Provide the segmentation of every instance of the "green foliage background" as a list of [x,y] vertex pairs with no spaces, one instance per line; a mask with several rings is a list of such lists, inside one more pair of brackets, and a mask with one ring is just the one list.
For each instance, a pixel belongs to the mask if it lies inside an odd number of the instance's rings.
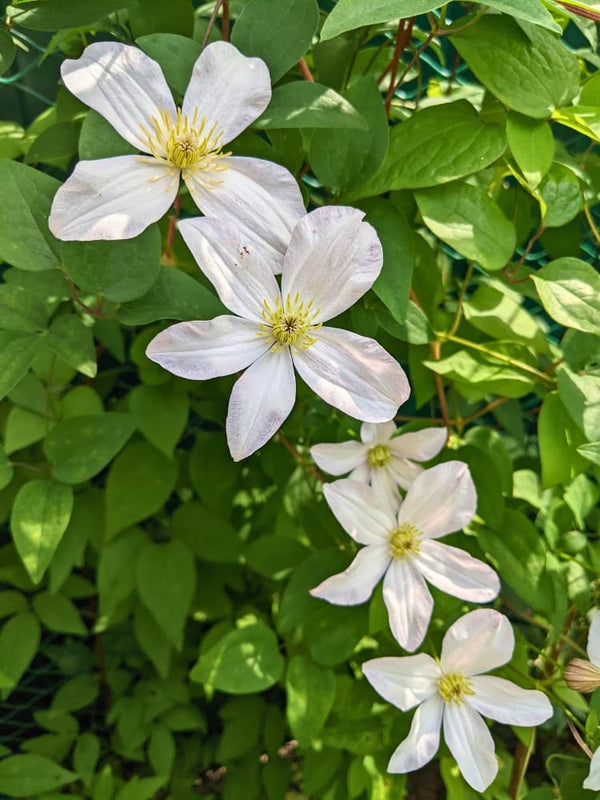
[[[311,444],[356,437],[359,426],[299,386],[298,402],[280,435],[244,463],[231,462],[223,430],[232,377],[200,384],[178,380],[145,358],[145,345],[172,320],[209,319],[222,308],[167,217],[132,241],[61,243],[49,233],[46,222],[53,195],[77,158],[96,158],[132,152],[106,122],[57,85],[59,63],[96,38],[135,43],[160,63],[177,99],[183,93],[203,41],[227,35],[242,52],[265,59],[276,88],[264,116],[230,146],[233,152],[281,162],[298,176],[309,207],[338,202],[363,208],[383,241],[385,265],[375,287],[338,322],[379,341],[407,367],[414,393],[398,419],[412,428],[447,424],[451,438],[440,458],[467,461],[478,489],[478,517],[450,542],[495,565],[504,585],[496,606],[511,618],[517,637],[516,657],[499,673],[526,687],[545,688],[557,712],[539,731],[493,727],[501,768],[487,800],[584,800],[595,795],[580,788],[589,766],[568,725],[594,749],[600,742],[598,693],[587,698],[565,687],[561,666],[585,647],[588,609],[599,603],[600,279],[597,272],[600,109],[596,23],[590,6],[574,2],[570,11],[552,0],[507,0],[439,5],[435,0],[280,0],[231,0],[212,26],[213,5],[180,0],[15,0],[0,27],[0,262],[0,524],[0,693],[0,792],[10,798],[132,800],[210,796],[234,800],[385,800],[474,797],[442,744],[438,761],[411,777],[386,775],[388,755],[408,730],[411,717],[385,705],[361,676],[360,663],[368,657],[397,654],[380,593],[364,606],[338,608],[309,597],[308,590],[349,563],[354,549],[321,498],[321,477],[307,453]],[[462,601],[437,593],[427,652],[437,651],[446,627],[467,609]],[[182,196],[181,216],[198,216],[188,195]]]

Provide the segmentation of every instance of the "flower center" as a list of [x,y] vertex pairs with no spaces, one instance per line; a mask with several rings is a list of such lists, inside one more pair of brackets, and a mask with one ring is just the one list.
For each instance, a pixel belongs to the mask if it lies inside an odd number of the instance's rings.
[[420,545],[421,533],[415,526],[410,523],[406,523],[399,527],[392,529],[389,535],[390,549],[390,553],[391,557],[399,561],[412,558],[412,556],[420,554]]
[[224,157],[231,154],[222,152],[222,132],[217,130],[217,123],[207,130],[206,117],[198,118],[196,109],[190,119],[178,107],[175,121],[169,112],[160,110],[159,117],[152,117],[153,128],[150,132],[146,127],[141,127],[148,144],[149,151],[158,159],[182,170],[186,169],[192,171],[202,170],[221,171],[227,169],[227,165],[219,162]]
[[265,298],[263,305],[262,317],[265,323],[260,323],[258,335],[268,337],[272,339],[271,351],[281,351],[284,346],[294,346],[298,349],[307,349],[318,341],[309,333],[321,327],[321,323],[315,324],[314,321],[320,310],[313,310],[313,298],[306,304],[301,300],[297,292],[293,298],[288,294],[283,304],[278,296],[272,307]]
[[438,691],[444,702],[457,705],[461,705],[465,696],[473,696],[475,693],[472,687],[472,682],[464,676],[460,674],[453,673],[447,674],[437,681]]
[[367,460],[371,468],[383,468],[388,464],[391,458],[391,451],[387,446],[380,444],[375,446],[368,451]]

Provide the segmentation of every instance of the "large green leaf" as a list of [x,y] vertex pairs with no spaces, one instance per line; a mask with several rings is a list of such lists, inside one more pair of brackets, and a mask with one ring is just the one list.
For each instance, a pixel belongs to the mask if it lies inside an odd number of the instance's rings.
[[4,74],[10,67],[14,59],[16,52],[16,47],[11,34],[7,28],[2,27],[0,30],[0,76]]
[[245,694],[263,691],[278,682],[283,674],[285,662],[279,651],[279,645],[275,633],[261,620],[229,632],[218,641],[216,645],[203,654],[190,672],[190,678],[194,681],[210,685],[219,690],[233,694]]
[[371,197],[393,189],[424,188],[446,183],[481,170],[498,159],[506,148],[506,137],[501,127],[494,124],[484,124],[471,104],[466,101],[458,101],[451,103],[427,108],[415,114],[407,121],[395,126],[392,130],[387,154],[376,175],[364,185],[348,192],[343,199],[347,201],[361,197]]
[[302,655],[295,655],[289,662],[286,674],[286,684],[287,700],[286,713],[291,732],[301,745],[310,745],[313,740],[317,738],[332,708],[335,695],[335,680],[333,671],[318,666]]
[[538,118],[548,118],[554,110],[569,102],[579,90],[579,66],[576,57],[552,33],[526,23],[519,23],[507,16],[486,15],[475,24],[468,26],[450,37],[453,44],[480,82],[510,108],[527,116]]
[[182,434],[187,423],[189,411],[189,399],[185,392],[176,390],[172,385],[162,386],[150,386],[142,384],[134,388],[129,399],[131,411],[135,413],[139,423],[139,429],[149,441],[168,456],[172,456],[174,449]]
[[52,791],[77,780],[78,776],[73,772],[66,770],[46,756],[31,754],[18,754],[6,758],[0,761],[0,791],[9,796],[15,798],[36,796],[42,793]]
[[507,136],[510,149],[519,167],[530,186],[535,189],[550,168],[554,157],[555,143],[550,126],[545,120],[537,120],[515,113],[510,113],[507,118]]
[[546,227],[561,227],[571,221],[583,209],[583,195],[581,186],[578,179],[571,169],[561,164],[555,163],[546,174],[537,189],[537,195],[540,201],[543,222]]
[[600,334],[600,277],[593,267],[580,259],[567,257],[552,261],[531,276],[546,312],[557,322],[567,327],[586,332]]
[[415,197],[424,222],[432,232],[466,258],[477,262],[483,267],[490,270],[499,270],[511,259],[516,243],[516,232],[513,224],[484,190],[466,183],[452,183],[447,185],[417,192]]
[[562,364],[558,372],[558,394],[571,417],[585,435],[586,439],[590,442],[600,441],[600,376],[593,374],[579,374],[570,370]]
[[2,158],[0,162],[0,204],[2,211],[0,218],[0,258],[8,263],[25,270],[40,271],[56,268],[59,263],[58,250],[59,244],[49,231],[47,221],[53,196],[60,185],[59,181],[22,163]]
[[71,600],[63,594],[45,591],[36,595],[33,600],[34,611],[45,626],[51,630],[62,633],[80,635],[85,635],[89,632],[82,621],[77,609]]
[[194,40],[174,33],[153,33],[138,38],[135,43],[149,56],[159,63],[170,86],[182,95],[184,94],[191,77],[194,65],[202,50],[201,44]]
[[539,416],[538,425],[539,448],[542,472],[542,488],[547,488],[556,484],[569,482],[579,473],[587,468],[590,464],[577,451],[580,445],[585,444],[585,436],[571,418],[557,392],[552,392],[545,396]]
[[435,0],[338,0],[334,8],[327,18],[321,31],[321,40],[330,39],[340,34],[360,27],[382,23],[426,13],[436,8],[441,4]]
[[600,142],[600,108],[596,107],[579,106],[563,108],[556,110],[552,115],[552,119],[564,125],[581,133],[596,142]]
[[46,0],[31,0],[25,4],[19,3],[9,7],[8,12],[14,23],[22,27],[43,31],[55,31],[61,28],[72,28],[88,26],[111,13],[125,7],[132,8],[138,6],[138,0],[79,0],[75,3],[71,0],[54,0],[50,3]]
[[319,21],[319,10],[315,0],[280,0],[275,4],[270,0],[249,0],[244,5],[233,29],[231,41],[244,55],[260,57],[268,66],[272,83],[276,83],[305,53],[309,49]]
[[91,378],[95,377],[97,372],[96,353],[92,331],[76,314],[69,314],[56,318],[52,323],[47,335],[44,339],[45,345],[68,364],[86,376]]
[[18,285],[2,284],[0,288],[0,326],[3,330],[20,331],[31,333],[37,333],[44,329],[47,323],[48,315],[46,308],[42,300]]
[[33,659],[38,649],[40,640],[40,625],[34,614],[27,610],[16,614],[4,624],[0,632],[0,691],[5,698],[17,684]]
[[73,505],[73,493],[71,488],[55,481],[37,479],[24,484],[19,491],[15,499],[10,522],[14,543],[27,571],[34,583],[40,582],[68,525]]
[[270,104],[254,126],[261,129],[306,128],[339,128],[361,130],[367,130],[367,123],[360,113],[343,97],[332,89],[314,82],[295,81],[278,86],[273,92]]
[[81,415],[61,421],[47,437],[44,443],[44,452],[51,463],[54,477],[66,483],[73,484],[84,482],[100,472],[122,448],[135,430],[137,421],[133,415],[120,413]]

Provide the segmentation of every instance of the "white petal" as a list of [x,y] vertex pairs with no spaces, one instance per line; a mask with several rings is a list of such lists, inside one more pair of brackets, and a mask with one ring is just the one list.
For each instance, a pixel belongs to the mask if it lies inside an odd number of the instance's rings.
[[511,625],[506,617],[493,609],[478,609],[461,616],[448,630],[443,638],[441,657],[442,670],[446,673],[458,673],[466,675],[474,675],[494,669],[508,662],[512,656],[514,645],[514,636]]
[[594,753],[590,765],[590,771],[588,776],[583,783],[583,788],[586,789],[596,791],[600,791],[600,746]]
[[394,420],[390,420],[385,422],[379,423],[364,422],[361,426],[360,435],[363,442],[372,446],[376,444],[389,444],[390,439],[396,430],[396,426]]
[[266,299],[272,306],[275,299],[280,296],[279,287],[271,269],[267,266],[261,255],[232,221],[213,218],[194,218],[181,221],[178,227],[185,241],[201,270],[212,283],[224,305],[236,314],[245,318],[262,322],[263,303]]
[[388,657],[378,658],[367,661],[362,664],[363,673],[374,688],[385,700],[404,711],[408,710],[437,692],[437,682],[442,674],[439,666],[432,657],[426,654],[419,654],[414,656],[402,657]]
[[176,107],[160,66],[137,47],[114,42],[98,42],[88,46],[78,60],[66,59],[61,66],[61,75],[66,87],[80,100],[106,118],[119,134],[134,146],[145,152],[150,152],[144,127],[149,133],[153,128],[152,117],[159,118],[161,110],[176,118]]
[[314,445],[310,450],[311,455],[319,468],[332,475],[341,475],[350,472],[366,460],[368,448],[359,442],[353,440],[340,443],[326,443]]
[[443,710],[443,704],[440,698],[434,695],[423,702],[421,706],[416,710],[408,736],[400,744],[391,757],[387,768],[389,773],[404,773],[413,771],[420,768],[430,761],[438,750]]
[[589,658],[596,666],[600,667],[600,611],[596,611],[590,625],[588,640],[587,650]]
[[424,580],[412,562],[408,560],[393,561],[384,578],[383,597],[388,611],[391,630],[396,639],[405,650],[412,652],[421,644],[426,635],[433,607],[433,600]]
[[340,329],[322,327],[313,334],[318,341],[307,349],[293,353],[295,367],[305,382],[328,403],[355,418],[375,422],[389,420],[396,413],[398,406],[404,403],[410,393],[410,387],[403,368],[374,340]]
[[384,545],[370,545],[361,549],[346,570],[327,579],[310,591],[311,595],[321,598],[338,605],[355,605],[365,602],[371,595],[374,588],[385,572],[389,563],[388,547]]
[[426,540],[421,543],[420,553],[415,559],[421,572],[426,580],[445,593],[471,602],[484,603],[491,601],[499,594],[500,582],[497,574],[490,566],[460,549],[432,540]]
[[274,272],[280,272],[292,231],[299,218],[306,213],[297,182],[288,170],[281,166],[265,160],[240,157],[223,157],[219,162],[220,171],[209,172],[184,170],[183,177],[195,203],[206,216],[231,220],[249,240],[263,255],[264,262],[269,264]]
[[175,375],[192,380],[203,380],[231,374],[243,369],[263,355],[269,347],[268,342],[257,335],[257,327],[255,323],[234,316],[221,316],[209,321],[193,321],[174,324],[155,336],[148,345],[146,352],[147,357]]
[[461,529],[470,522],[475,513],[477,502],[476,492],[467,464],[457,461],[450,461],[433,467],[421,473],[414,481],[408,490],[398,518],[399,524],[409,522],[419,529],[426,538],[436,538]]
[[501,723],[525,727],[540,725],[551,717],[553,713],[553,708],[547,696],[540,691],[524,689],[509,681],[499,677],[480,675],[472,678],[472,685],[475,695],[465,697],[465,701],[469,703],[475,710],[484,716]]
[[288,350],[284,348],[281,352],[268,351],[248,368],[235,384],[230,398],[226,426],[227,439],[230,451],[234,461],[238,461],[252,454],[273,436],[290,413],[295,401],[295,379],[292,362]]
[[447,432],[445,428],[428,428],[420,431],[405,433],[393,438],[390,443],[391,450],[401,457],[411,459],[417,461],[427,461],[435,457],[445,445],[447,438]]
[[133,238],[164,215],[171,205],[176,195],[179,183],[179,174],[177,170],[164,165],[152,158],[131,155],[91,161],[80,161],[72,174],[57,192],[54,198],[48,222],[50,230],[58,239],[86,241],[102,239],[108,240]]
[[348,477],[353,480],[368,483],[370,482],[370,474],[371,470],[366,461],[360,464],[353,470]]
[[282,294],[294,296],[298,292],[305,303],[313,299],[315,308],[320,309],[316,320],[320,322],[330,319],[350,307],[371,287],[381,270],[383,259],[383,252],[375,230],[368,223],[362,222],[364,211],[340,206],[324,206],[313,211],[302,218],[294,229],[284,263],[282,278]]
[[423,468],[405,458],[400,458],[396,455],[392,455],[388,468],[392,473],[398,486],[406,490],[410,487],[417,477],[424,471]]
[[386,467],[375,468],[371,469],[371,485],[381,499],[381,502],[386,504],[386,508],[393,509],[393,515],[397,514],[401,499],[398,490],[398,485],[393,474],[387,465]]
[[198,120],[206,118],[205,129],[209,130],[215,125],[215,133],[222,133],[222,144],[229,142],[256,120],[266,108],[271,98],[271,84],[268,68],[260,58],[250,58],[245,56],[231,44],[224,42],[214,42],[206,47],[196,61],[183,101],[182,112],[191,118],[196,111]]
[[325,485],[323,491],[328,504],[337,519],[347,533],[358,543],[372,545],[388,544],[389,533],[394,526],[394,517],[385,510],[379,507],[377,503],[377,496],[372,488],[365,484],[351,479],[341,479]]
[[482,792],[493,782],[498,770],[498,763],[495,755],[493,739],[483,719],[466,702],[459,705],[449,704],[445,705],[443,717],[444,737],[450,751],[454,757],[464,778],[469,785],[478,792]]

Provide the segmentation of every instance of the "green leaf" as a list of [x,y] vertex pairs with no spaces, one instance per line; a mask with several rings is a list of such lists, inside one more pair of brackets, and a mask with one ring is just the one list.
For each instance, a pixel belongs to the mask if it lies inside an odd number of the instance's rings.
[[269,534],[260,537],[249,544],[245,553],[246,560],[250,568],[263,575],[276,580],[281,580],[301,561],[308,555],[306,547],[296,539],[290,537],[274,534]]
[[367,619],[368,611],[366,605],[354,608],[336,606],[325,603],[320,603],[307,612],[304,622],[304,634],[310,655],[317,663],[326,666],[334,666],[348,659],[367,629]]
[[46,326],[48,315],[45,305],[39,298],[17,285],[3,284],[0,287],[0,327],[4,330],[20,331],[32,333],[40,332]]
[[170,33],[154,33],[136,38],[136,43],[146,54],[159,63],[169,85],[182,95],[185,93],[191,77],[194,65],[202,51],[202,47],[199,42],[181,35]]
[[558,371],[558,394],[573,420],[584,434],[588,441],[592,442],[600,439],[600,376],[591,374],[580,375],[561,365]]
[[583,207],[583,194],[579,180],[569,168],[561,164],[554,163],[538,187],[537,193],[540,199],[543,224],[547,227],[561,227],[576,217]]
[[[490,354],[460,350],[441,360],[423,360],[423,364],[433,371],[454,381],[457,388],[464,397],[471,400],[478,400],[491,393],[498,394],[513,398],[522,397],[532,391],[535,381],[530,374],[496,359]],[[493,343],[494,351],[502,352],[502,348]]]
[[122,155],[131,155],[139,152],[136,148],[121,137],[105,118],[93,110],[90,110],[84,119],[81,129],[79,141],[79,154],[80,160],[91,160]]
[[201,656],[190,672],[191,680],[210,685],[219,690],[233,694],[245,694],[263,691],[278,682],[283,674],[285,662],[279,651],[279,644],[275,634],[263,621],[258,621],[229,632],[219,640],[217,644]]
[[569,102],[579,90],[579,66],[576,57],[552,33],[524,22],[519,23],[507,16],[486,15],[476,23],[450,36],[451,41],[474,74],[487,89],[510,108],[527,116],[538,118],[548,118],[553,111]]
[[566,257],[554,260],[531,275],[543,306],[550,317],[560,324],[581,331],[600,334],[600,277],[592,266],[577,258]]
[[431,11],[440,5],[436,0],[338,0],[334,8],[328,16],[321,31],[321,40],[323,41],[334,38],[340,34],[360,27],[388,22],[400,18],[406,18]]
[[340,128],[366,131],[368,127],[366,121],[352,105],[339,94],[332,89],[314,82],[294,81],[275,88],[269,106],[255,124],[256,128],[262,129],[301,128]]
[[114,541],[108,543],[101,551],[98,566],[97,578],[99,597],[99,611],[104,627],[111,621],[121,603],[131,596],[135,588],[135,575],[131,565],[135,563],[138,554],[149,540],[141,530],[134,528],[116,537]]
[[484,190],[466,183],[454,183],[418,192],[415,197],[424,222],[432,232],[466,258],[477,262],[486,269],[495,270],[501,269],[510,260],[516,245],[516,232],[513,224]]
[[547,351],[546,332],[536,320],[523,306],[521,297],[501,284],[490,285],[482,282],[463,304],[463,309],[465,317],[473,327],[493,338],[500,340],[514,339],[532,345],[539,352]]
[[33,598],[33,607],[35,612],[44,625],[51,630],[61,633],[80,635],[86,635],[88,632],[75,606],[70,599],[59,593],[53,594],[44,590]]
[[0,331],[0,399],[4,398],[22,379],[28,371],[39,348],[40,338],[36,335],[18,332]]
[[0,632],[0,691],[5,698],[19,682],[22,676],[28,668],[38,649],[40,640],[40,625],[34,614],[26,610],[17,614],[5,623]]
[[594,141],[600,142],[600,109],[597,107],[588,107],[579,105],[579,106],[563,108],[556,110],[552,115],[552,119],[588,137]]
[[133,624],[135,636],[142,649],[150,659],[161,677],[168,678],[171,667],[171,659],[173,651],[173,647],[169,639],[143,603],[139,602],[135,607]]
[[295,655],[289,662],[286,674],[286,686],[287,700],[286,713],[291,732],[301,746],[309,746],[318,736],[332,708],[335,696],[335,678],[332,670],[321,668],[302,655]]
[[139,428],[146,438],[167,456],[171,457],[187,423],[189,412],[189,400],[187,394],[170,385],[164,386],[158,386],[138,385],[131,393],[129,400],[131,409],[135,414],[139,422]]
[[272,83],[276,83],[309,49],[319,21],[319,10],[315,0],[280,0],[274,5],[272,0],[249,0],[244,5],[232,31],[231,43],[246,55],[259,57],[264,61],[269,69]]
[[79,0],[75,3],[70,0],[54,0],[50,3],[45,0],[30,0],[26,4],[18,3],[8,8],[8,13],[14,23],[29,29],[44,31],[55,31],[62,28],[71,28],[86,27],[121,8],[138,6],[137,0]]
[[57,180],[33,168],[18,162],[2,159],[0,163],[0,204],[4,212],[0,215],[0,259],[21,269],[32,271],[41,271],[56,268],[59,264],[58,252],[59,244],[49,231],[47,222],[53,197],[60,184]]
[[520,169],[531,188],[536,188],[551,167],[555,150],[555,144],[551,129],[546,120],[536,120],[513,112],[507,116],[507,136],[510,149]]
[[161,253],[161,238],[158,226],[153,224],[137,237],[125,240],[112,241],[64,242],[62,246],[63,264],[71,279],[83,290],[95,295],[101,295],[110,301],[118,303],[136,300],[148,292],[159,277]]
[[138,555],[135,568],[137,588],[141,599],[167,637],[179,651],[183,645],[183,636],[186,619],[189,612],[194,592],[196,579],[195,566],[192,554],[186,546],[177,540],[162,544],[148,544]]
[[44,452],[52,464],[53,477],[70,484],[76,484],[88,480],[102,470],[121,449],[136,429],[137,420],[133,415],[119,413],[82,415],[61,421],[48,436],[44,443]]
[[389,137],[389,127],[380,91],[374,79],[370,76],[364,76],[355,81],[342,94],[366,120],[368,127],[367,131],[337,129],[315,130],[311,138],[309,160],[316,176],[323,184],[336,188],[344,188],[364,183],[375,173],[381,164],[387,149]]
[[6,73],[13,61],[16,53],[16,47],[12,37],[8,29],[3,26],[0,30],[0,76]]
[[595,464],[600,465],[600,440],[595,442],[585,443],[577,447],[577,452],[585,458]]
[[99,738],[94,734],[88,731],[84,731],[78,735],[73,752],[73,768],[88,789],[91,785],[101,753],[101,744]]
[[47,335],[44,340],[46,346],[72,367],[88,377],[94,378],[97,372],[96,353],[92,331],[76,314],[67,314],[55,319],[52,323]]
[[178,34],[184,36],[192,36],[194,27],[194,9],[191,0],[170,0],[166,3],[155,0],[137,0],[134,8],[129,14],[129,22],[134,38],[157,32],[164,32]]
[[387,154],[377,173],[367,184],[349,192],[343,197],[347,201],[360,197],[374,196],[393,189],[422,188],[443,184],[479,171],[497,160],[506,148],[505,133],[499,125],[484,124],[471,104],[462,100],[452,103],[426,108],[392,129]]
[[22,593],[15,590],[0,591],[0,618],[10,616],[28,610],[28,602],[26,598]]
[[542,469],[542,488],[547,488],[554,485],[568,482],[589,466],[588,462],[577,451],[580,445],[584,444],[585,438],[565,408],[557,392],[550,392],[544,399],[538,421],[538,430],[540,457]]
[[223,312],[224,308],[216,297],[200,283],[190,276],[172,267],[162,266],[159,271],[158,278],[148,292],[137,300],[126,304],[119,309],[118,316],[119,321],[126,325],[143,325],[162,319],[182,320],[211,318]]
[[8,457],[4,448],[0,444],[0,490],[4,489],[12,480],[14,472],[13,467]]
[[38,479],[30,481],[22,486],[15,499],[10,523],[14,543],[28,573],[35,584],[40,582],[68,525],[73,505],[73,494],[71,488],[57,482]]
[[71,157],[77,154],[81,122],[60,122],[45,129],[33,142],[27,152],[25,160],[27,164],[36,164],[41,163],[66,168]]
[[170,730],[162,723],[156,723],[153,727],[152,733],[148,743],[148,759],[152,768],[157,775],[161,775],[170,776],[172,771],[176,753],[176,746],[174,737]]
[[[16,122],[8,121],[0,121],[0,159],[17,159],[22,155],[25,149],[24,142],[25,131],[23,127]],[[2,36],[1,29],[0,30],[0,37]]]
[[195,501],[178,506],[171,520],[171,529],[174,536],[181,541],[199,558],[205,561],[220,563],[238,563],[242,550],[242,543],[237,533],[229,521],[208,508]]
[[155,513],[162,508],[174,488],[177,475],[177,468],[176,464],[147,442],[138,441],[128,445],[112,464],[106,483],[106,534],[109,539],[119,531]]
[[480,4],[498,10],[511,16],[540,26],[556,33],[562,34],[562,28],[554,19],[548,9],[538,0],[474,0]]

